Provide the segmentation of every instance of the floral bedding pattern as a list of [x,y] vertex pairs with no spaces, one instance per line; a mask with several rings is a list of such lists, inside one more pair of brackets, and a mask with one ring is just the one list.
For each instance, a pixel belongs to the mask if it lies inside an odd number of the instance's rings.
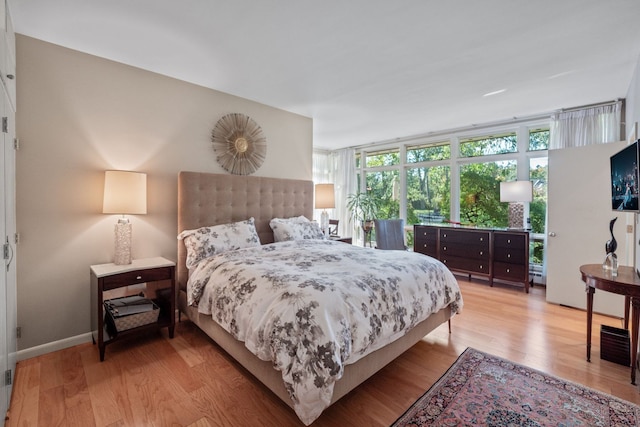
[[448,305],[458,314],[463,304],[459,287],[453,275],[441,262],[421,254],[403,251],[387,251],[367,249],[329,240],[296,240],[225,252],[203,260],[191,270],[188,285],[188,303],[197,307],[200,313],[208,314],[259,358],[270,361],[280,371],[298,417],[307,425],[314,421],[331,402],[334,382],[341,378],[345,366],[399,338],[431,314]]

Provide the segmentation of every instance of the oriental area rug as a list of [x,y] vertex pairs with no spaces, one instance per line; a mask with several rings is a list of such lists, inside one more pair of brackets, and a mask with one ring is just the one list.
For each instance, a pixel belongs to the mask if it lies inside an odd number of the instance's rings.
[[588,388],[468,347],[458,359],[441,378],[394,423],[392,427],[409,426],[599,426],[639,426],[640,406]]

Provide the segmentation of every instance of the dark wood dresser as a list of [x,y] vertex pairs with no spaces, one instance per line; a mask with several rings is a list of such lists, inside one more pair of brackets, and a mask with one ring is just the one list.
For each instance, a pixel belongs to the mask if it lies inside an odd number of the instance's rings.
[[494,279],[523,284],[525,291],[529,293],[529,233],[525,231],[472,228],[430,225],[414,225],[414,251],[431,256],[443,262],[450,270],[487,278],[492,287]]

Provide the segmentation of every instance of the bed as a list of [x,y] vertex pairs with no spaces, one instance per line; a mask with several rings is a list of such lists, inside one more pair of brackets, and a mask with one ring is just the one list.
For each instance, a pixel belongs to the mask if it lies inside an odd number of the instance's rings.
[[[177,273],[179,310],[252,374],[295,411],[304,424],[309,425],[331,404],[349,392],[416,343],[431,331],[448,320],[462,308],[462,300],[454,276],[438,261],[418,254],[358,248],[340,242],[321,240],[298,240],[274,243],[274,233],[269,222],[275,218],[313,217],[313,185],[311,181],[190,172],[180,172],[178,180],[178,234],[218,225],[252,221],[259,245],[226,252],[194,263],[192,246],[188,252],[183,240],[179,240]],[[236,293],[248,301],[256,288],[264,293],[245,309],[258,320],[265,316],[255,315],[256,303],[271,307],[278,301],[265,301],[281,284],[282,278],[272,279],[274,260],[262,261],[263,257],[287,252],[288,277],[297,277],[304,285],[295,287],[313,292],[330,287],[340,299],[347,300],[347,285],[333,286],[329,282],[336,281],[337,270],[321,267],[323,261],[337,267],[344,261],[364,264],[365,258],[382,256],[377,263],[369,266],[364,274],[373,275],[375,271],[407,270],[407,274],[422,277],[421,271],[439,277],[438,281],[446,282],[447,290],[431,291],[431,298],[439,300],[438,306],[424,320],[402,309],[402,323],[410,323],[408,330],[392,331],[393,336],[379,342],[356,336],[359,326],[346,327],[335,335],[341,337],[332,349],[319,358],[329,358],[349,352],[352,345],[355,355],[333,371],[330,379],[316,374],[315,385],[298,385],[292,365],[284,365],[275,353],[269,361],[269,351],[259,347],[266,341],[282,341],[282,336],[273,338],[277,333],[232,317],[244,307],[219,297],[220,288],[233,287],[235,283],[259,283],[261,277],[267,277],[271,284],[250,287],[252,292],[238,291],[247,287],[236,286]],[[369,324],[373,317],[365,307],[353,302],[355,318],[364,314]],[[410,290],[414,311],[422,311],[421,300]],[[263,339],[249,338],[244,329],[251,331],[260,329]],[[229,274],[221,279],[200,279],[207,274]],[[264,269],[248,274],[244,269],[255,264]],[[218,288],[210,291],[200,283],[208,281]],[[414,257],[400,269],[400,257]],[[299,336],[280,327],[279,335]],[[351,287],[358,293],[364,287],[357,283]],[[301,258],[308,251],[313,261]],[[433,263],[426,267],[421,264],[428,259]],[[311,369],[315,370],[320,363],[315,361]],[[325,323],[319,316],[316,323]],[[317,394],[308,395],[309,389]],[[187,285],[191,273],[192,281]],[[361,351],[357,347],[368,347]],[[302,274],[311,275],[305,279]]]

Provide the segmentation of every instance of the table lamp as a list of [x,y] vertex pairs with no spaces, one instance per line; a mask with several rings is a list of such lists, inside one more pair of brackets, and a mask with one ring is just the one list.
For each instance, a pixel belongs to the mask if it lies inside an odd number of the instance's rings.
[[509,228],[518,229],[524,229],[524,206],[523,202],[531,202],[533,198],[533,187],[531,181],[514,181],[510,182],[500,182],[500,202],[509,202],[509,211],[508,215],[509,221]]
[[334,184],[317,184],[315,187],[315,209],[323,209],[321,216],[320,226],[322,231],[325,236],[328,236],[329,230],[329,216],[326,210],[335,208],[335,197]]
[[119,265],[131,264],[131,248],[132,226],[125,214],[147,214],[146,185],[146,174],[137,172],[109,170],[111,171],[105,171],[105,176],[103,210],[103,214],[122,214],[115,226],[115,247],[114,264]]

